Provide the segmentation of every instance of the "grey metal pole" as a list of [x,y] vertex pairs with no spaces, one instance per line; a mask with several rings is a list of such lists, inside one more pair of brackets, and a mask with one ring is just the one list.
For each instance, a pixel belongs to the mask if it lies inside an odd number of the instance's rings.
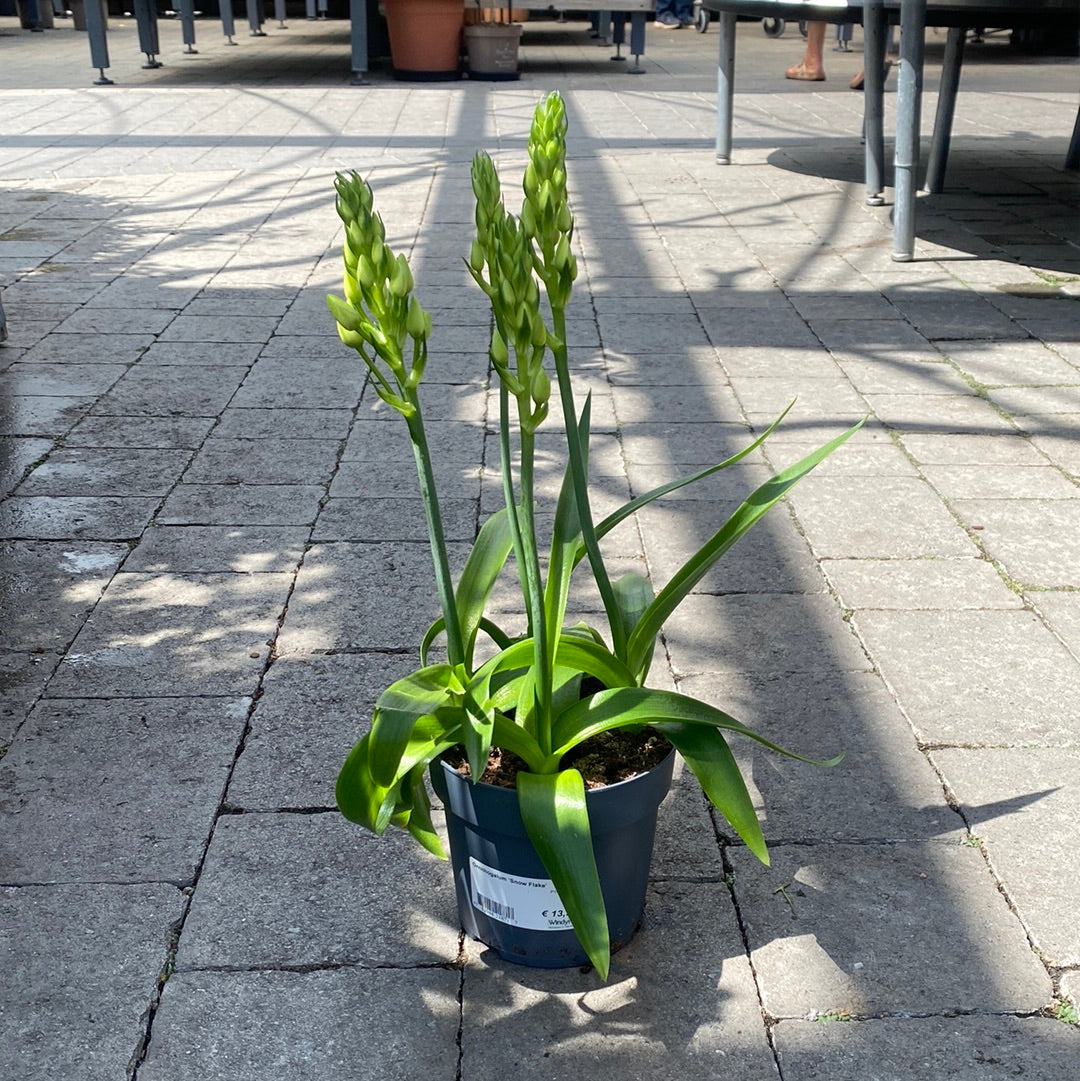
[[865,0],[863,7],[864,47],[863,51],[865,171],[866,201],[868,205],[882,205],[884,201],[884,67],[886,47],[884,0]]
[[914,258],[915,201],[920,152],[920,117],[923,74],[925,22],[927,0],[901,0],[900,47],[900,69],[898,87],[894,171],[895,200],[893,218],[894,247],[892,258],[896,261],[910,261]]
[[186,54],[198,54],[194,47],[196,38],[195,34],[194,11],[194,0],[179,0],[180,21],[182,29],[182,38]]
[[105,18],[101,0],[87,0],[84,7],[87,32],[90,45],[92,66],[99,70],[99,78],[94,81],[94,85],[113,85],[113,81],[105,76],[104,69],[110,66],[106,37]]
[[729,164],[731,159],[735,62],[735,38],[737,15],[735,11],[725,10],[719,13],[718,25],[719,31],[719,50],[717,83],[716,158],[717,164]]
[[951,142],[951,136],[962,66],[966,32],[966,28],[951,27],[948,31],[943,61],[941,80],[924,186],[924,190],[931,193],[940,193],[944,187],[944,179]]
[[235,33],[235,24],[232,4],[232,0],[219,0],[220,8],[220,12],[223,30],[228,45],[234,45],[238,44],[233,40]]
[[367,9],[366,0],[350,0],[351,48],[352,83],[357,86],[366,84],[365,76],[368,70],[368,50]]
[[145,69],[155,69],[163,65],[156,57],[160,51],[156,8],[152,0],[134,0],[133,7],[137,25],[140,49],[146,57],[146,62],[141,66]]
[[246,7],[249,26],[251,36],[266,36],[265,31],[262,30],[263,17],[261,4],[261,0],[246,0]]
[[645,12],[631,12],[630,52],[634,57],[634,66],[628,70],[630,74],[642,74],[646,71],[640,66],[640,58],[645,52]]

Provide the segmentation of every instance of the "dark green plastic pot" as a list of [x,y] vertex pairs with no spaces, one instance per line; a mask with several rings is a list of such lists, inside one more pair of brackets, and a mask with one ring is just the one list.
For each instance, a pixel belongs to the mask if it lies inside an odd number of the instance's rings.
[[[548,875],[525,830],[519,811],[516,790],[470,781],[445,762],[437,761],[431,767],[431,781],[445,808],[459,912],[465,933],[494,949],[504,960],[535,967],[571,967],[590,963],[562,908]],[[648,771],[623,782],[587,792],[586,797],[599,876],[606,907],[612,951],[629,942],[642,918],[659,806],[671,787],[675,755],[673,749],[664,760]]]

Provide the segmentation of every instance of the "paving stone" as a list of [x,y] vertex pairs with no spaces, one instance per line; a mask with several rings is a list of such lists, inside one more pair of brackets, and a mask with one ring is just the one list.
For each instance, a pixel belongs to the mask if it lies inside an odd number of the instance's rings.
[[1030,467],[986,466],[923,466],[923,475],[948,500],[1005,500],[1012,499],[1035,500],[1075,500],[1080,497],[1080,486],[1066,478],[1061,471],[1049,465]]
[[1021,1075],[1034,1081],[1053,1081],[1068,1073],[1080,1050],[1080,1031],[1046,1017],[964,1016],[871,1020],[848,1023],[782,1021],[773,1031],[784,1078],[793,1081],[864,1081],[869,1078],[903,1077],[913,1081],[930,1081],[945,1076],[961,1081],[987,1081]]
[[48,1081],[60,1075],[95,1081],[110,1081],[126,1075],[143,1039],[146,1014],[156,994],[159,976],[166,962],[170,932],[181,916],[183,896],[174,886],[155,884],[0,887],[0,964],[6,976],[0,987],[0,1073],[17,1081]]
[[953,362],[970,377],[987,386],[1031,386],[1077,382],[1078,371],[1040,341],[981,342],[952,342],[943,346]]
[[78,696],[89,683],[103,696],[140,697],[150,690],[156,695],[253,695],[266,662],[293,578],[288,574],[130,574],[118,575],[72,645],[50,687],[51,693]]
[[94,396],[13,396],[8,400],[4,434],[17,437],[35,436],[54,439],[68,431],[91,409],[95,401]]
[[[389,496],[382,498],[329,498],[323,506],[311,537],[315,542],[356,541],[369,540],[423,542],[427,540],[428,534],[423,502],[419,497],[403,498]],[[439,507],[444,536],[447,541],[471,543],[478,530],[478,511],[477,500],[440,499]]]
[[771,415],[776,417],[789,406],[793,406],[784,423],[793,426],[823,417],[844,422],[845,428],[868,414],[865,400],[852,387],[849,381],[838,373],[829,378],[810,379],[798,372],[790,376],[747,379],[740,380],[737,391],[739,399],[748,415]]
[[345,542],[316,545],[308,552],[289,601],[288,613],[277,642],[280,655],[356,649],[414,651],[430,623],[438,616],[438,604],[428,546],[406,542],[391,544]]
[[1062,640],[1073,655],[1080,658],[1080,594],[1069,592],[1040,592],[1034,596],[1035,607],[1047,622],[1052,631]]
[[190,452],[185,450],[139,449],[65,448],[53,451],[26,479],[17,491],[21,497],[42,496],[57,497],[109,495],[122,490],[126,496],[163,496],[172,488],[191,459]]
[[979,851],[936,841],[884,846],[829,845],[773,847],[771,868],[764,870],[748,852],[733,851],[735,894],[748,939],[764,1009],[776,1018],[812,1018],[821,1014],[846,1013],[856,1017],[964,1012],[1020,1012],[1037,1010],[1049,1000],[1050,978],[1029,945],[1021,925],[999,893]]
[[158,501],[154,497],[62,496],[29,496],[8,498],[0,508],[0,538],[31,540],[62,540],[70,538],[78,541],[121,540],[137,537],[152,517]]
[[192,879],[203,852],[245,722],[249,703],[244,699],[137,699],[111,702],[89,699],[39,702],[0,763],[0,873],[7,884],[85,881],[124,882],[152,879],[184,882]]
[[823,671],[865,671],[871,666],[832,598],[827,595],[773,594],[718,596],[691,594],[665,624],[664,636],[674,672],[678,678],[703,673],[734,673],[752,671],[764,674]]
[[95,406],[94,413],[99,416],[215,416],[228,404],[240,385],[247,370],[245,365],[231,365],[227,358],[219,355],[218,363],[213,366],[194,367],[190,365],[132,367]]
[[[417,498],[418,482],[415,462],[411,460],[388,460],[384,461],[345,459],[340,463],[330,487],[331,498],[362,497],[369,500],[388,498],[398,499],[402,497]],[[481,465],[450,462],[436,458],[432,464],[440,500],[477,498],[480,491]],[[491,477],[492,484],[498,478]]]
[[13,363],[0,378],[0,388],[6,394],[12,396],[94,396],[106,392],[127,369],[125,365],[61,363]]
[[42,651],[29,653],[11,652],[0,653],[0,736],[0,759],[6,751],[10,742],[26,719],[33,705],[41,695],[48,680],[60,659],[60,653],[47,653]]
[[53,446],[52,440],[38,438],[0,437],[0,498],[7,496],[23,478],[27,470],[36,462],[43,458]]
[[1057,744],[1072,738],[1074,727],[1071,715],[1078,675],[1077,662],[1029,611],[859,611],[854,618],[856,630],[911,721],[920,739],[928,743],[987,745]]
[[864,394],[923,395],[962,395],[968,388],[958,374],[947,364],[940,361],[913,358],[890,351],[886,354],[868,359],[858,353],[850,353],[845,350],[837,355],[837,360],[843,372],[855,389]]
[[228,344],[235,342],[252,342],[265,343],[275,331],[278,321],[276,316],[219,316],[182,314],[175,317],[160,335],[161,341],[184,341]]
[[990,400],[997,406],[1009,413],[1042,415],[1069,414],[1073,415],[1080,411],[1080,384],[1080,372],[1074,372],[1070,386],[1056,385],[1029,387],[1011,387],[992,389],[988,392]]
[[306,657],[286,656],[278,659],[268,671],[228,791],[229,804],[249,810],[335,806],[334,787],[338,773],[352,747],[367,730],[376,699],[393,680],[405,676],[417,666],[412,654],[366,653]]
[[[452,874],[449,865],[427,853],[403,831],[393,830],[378,838],[334,812],[316,814],[259,813],[223,816],[218,822],[185,925],[176,962],[178,971],[207,967],[236,968],[355,964],[367,967],[407,967],[455,962],[459,949],[459,929]],[[386,890],[375,884],[399,882],[402,888]]]
[[151,527],[144,533],[124,564],[125,571],[185,574],[237,572],[242,573],[292,573],[300,562],[310,531],[306,526],[283,527],[207,526],[160,526]]
[[290,356],[286,357],[266,357],[258,360],[247,375],[232,404],[239,408],[274,408],[284,405],[307,408],[353,408],[359,401],[364,378],[338,359],[318,359]]
[[628,946],[614,954],[609,982],[601,985],[592,971],[527,969],[500,961],[480,944],[467,941],[470,960],[464,974],[462,1076],[481,1081],[513,1075],[532,1079],[585,1075],[599,1079],[680,1077],[693,1081],[716,1078],[718,1069],[733,1076],[760,1078],[774,1076],[775,1067],[763,1032],[753,978],[744,953],[727,887],[722,883],[701,884],[669,881],[653,884],[648,895],[643,925]]
[[955,559],[905,559],[901,560],[831,559],[821,561],[821,567],[844,607],[855,609],[888,609],[953,610],[992,608],[1022,608],[1024,601],[1005,584],[990,562],[975,558]]
[[1045,464],[1045,460],[1032,445],[1027,436],[1017,432],[1005,432],[998,434],[982,434],[966,433],[961,436],[953,434],[912,432],[904,434],[902,441],[906,450],[921,464],[950,466],[965,465],[1012,467],[1037,467]]
[[[1080,930],[1066,914],[1071,911],[1076,882],[1067,871],[1073,851],[1071,828],[1080,787],[1080,750],[1074,747],[961,750],[945,749],[931,753],[975,835],[982,840],[991,865],[1046,962],[1054,967],[1080,966]],[[1042,868],[1057,867],[1060,873],[1046,877]]]
[[[826,768],[785,757],[736,734],[728,738],[760,815],[769,845],[822,840],[872,842],[923,839],[961,839],[963,823],[947,805],[940,781],[915,743],[909,724],[878,675],[866,672],[821,671],[776,675],[693,676],[680,681],[679,691],[717,706],[754,731],[787,749],[820,760],[842,755],[840,764]],[[719,819],[719,829],[729,841],[741,844],[731,826]]]
[[348,431],[352,411],[345,409],[272,408],[236,408],[231,406],[222,411],[214,435],[220,438],[249,439],[324,439],[330,436],[336,438]]
[[292,439],[278,438],[271,440],[210,438],[202,446],[184,477],[185,483],[194,484],[319,484],[328,482],[333,471],[341,443],[337,440]]
[[275,526],[311,525],[316,519],[324,488],[315,484],[183,484],[177,486],[165,501],[157,518],[158,523],[164,525]]
[[1080,570],[1069,543],[1080,528],[1080,489],[1072,499],[957,499],[953,503],[956,512],[975,533],[990,557],[999,561],[1011,577],[1026,585],[1048,588],[1080,587]]
[[730,387],[722,383],[703,386],[687,386],[679,385],[651,388],[627,388],[619,397],[617,415],[621,424],[645,424],[655,420],[671,423],[702,422],[713,423],[718,422],[739,423],[741,419],[738,403]]
[[866,393],[865,397],[877,418],[893,430],[904,433],[939,433],[968,436],[1010,434],[1013,430],[1006,419],[987,401],[972,394],[888,394]]
[[145,332],[133,333],[116,333],[97,333],[85,336],[77,335],[48,337],[31,347],[22,359],[28,363],[89,364],[133,365],[154,341],[154,334]]
[[88,416],[79,421],[65,437],[65,446],[69,448],[83,447],[140,448],[180,448],[195,449],[201,445],[214,422],[211,417],[100,417]]
[[[168,341],[157,340],[139,358],[140,367],[157,365],[217,365],[221,362],[220,351],[204,342]],[[229,361],[233,364],[251,365],[255,362],[262,348],[260,343],[244,343],[232,342],[229,347]],[[186,306],[184,312],[198,315],[197,307],[201,302],[196,300]],[[256,302],[246,300],[238,302],[241,306]]]
[[139,1072],[144,1081],[178,1081],[196,1076],[202,1081],[283,1081],[311,1076],[314,1069],[323,1081],[358,1081],[361,1077],[401,1081],[422,1077],[437,1081],[452,1081],[456,1078],[460,974],[452,969],[368,969],[342,968],[329,971],[200,972],[175,974],[165,986],[147,1058]]
[[[824,582],[810,550],[780,508],[767,521],[761,522],[722,557],[695,588],[699,593],[810,593],[823,591]],[[685,500],[653,504],[636,514],[655,588],[662,588],[723,524],[738,502],[723,506],[701,501]],[[748,493],[744,487],[738,498]]]
[[787,496],[817,558],[861,558],[968,557],[973,554],[973,546],[941,500],[925,482],[909,477],[885,477],[809,476]]

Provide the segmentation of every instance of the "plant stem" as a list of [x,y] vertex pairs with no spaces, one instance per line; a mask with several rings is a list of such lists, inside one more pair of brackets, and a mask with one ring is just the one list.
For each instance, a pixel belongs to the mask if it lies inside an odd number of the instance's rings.
[[424,507],[438,595],[445,625],[449,663],[455,666],[464,664],[466,654],[461,632],[437,494],[437,490],[418,396],[415,390],[408,390],[407,399],[414,407],[414,412],[406,418],[416,463],[420,491]]
[[547,641],[548,631],[543,600],[543,593],[536,532],[534,468],[535,462],[535,435],[530,429],[520,425],[521,441],[521,459],[520,466],[522,530],[524,571],[529,584],[530,608],[529,617],[534,647],[536,716],[535,735],[543,753],[548,756],[551,751],[551,709],[553,689],[552,652]]

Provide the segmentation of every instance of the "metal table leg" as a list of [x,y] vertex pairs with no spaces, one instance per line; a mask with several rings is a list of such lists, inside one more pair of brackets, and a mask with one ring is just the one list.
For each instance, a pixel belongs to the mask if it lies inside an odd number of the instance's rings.
[[883,205],[884,201],[884,69],[886,46],[884,0],[866,0],[863,6],[864,47],[863,54],[864,89],[864,121],[866,201],[868,205]]
[[719,13],[718,25],[719,31],[719,50],[717,84],[716,161],[720,164],[729,164],[731,159],[735,60],[735,41],[737,16],[734,11],[724,10]]
[[894,248],[892,258],[896,261],[910,261],[914,258],[915,198],[920,152],[920,117],[923,74],[926,0],[901,0],[900,47],[900,68],[898,88],[894,170],[895,202],[893,216]]
[[945,173],[951,140],[951,135],[962,65],[966,28],[952,27],[948,32],[944,56],[940,88],[924,184],[924,191],[936,194],[943,190]]

